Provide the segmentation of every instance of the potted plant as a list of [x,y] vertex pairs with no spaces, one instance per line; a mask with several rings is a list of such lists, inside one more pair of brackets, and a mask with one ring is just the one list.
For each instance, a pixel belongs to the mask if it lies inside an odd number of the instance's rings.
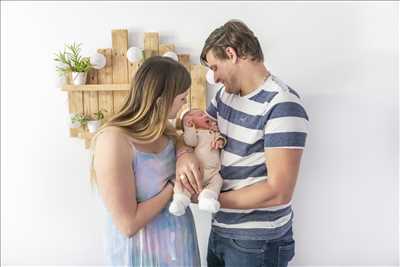
[[83,114],[81,113],[73,113],[71,114],[70,123],[70,128],[79,128],[79,127],[87,125],[88,120],[89,118]]
[[78,85],[86,84],[87,75],[88,71],[94,66],[90,62],[90,57],[81,57],[81,44],[77,44],[73,43],[71,46],[66,44],[63,52],[58,52],[55,56],[54,60],[59,63],[57,70],[60,75],[65,75],[71,73],[72,75],[72,80],[73,84]]
[[92,115],[94,115],[94,118],[93,116],[91,121],[90,119],[87,123],[87,126],[90,133],[95,133],[100,126],[101,126],[101,122],[104,118],[104,116],[103,111],[106,112],[106,110],[100,110]]

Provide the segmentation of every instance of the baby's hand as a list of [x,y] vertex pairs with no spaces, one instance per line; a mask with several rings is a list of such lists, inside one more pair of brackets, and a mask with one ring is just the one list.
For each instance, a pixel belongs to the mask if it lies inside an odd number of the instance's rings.
[[219,138],[216,142],[217,149],[222,149],[224,146],[224,141],[220,139]]
[[223,140],[219,139],[215,140],[214,139],[211,143],[211,149],[213,149],[217,150],[223,148],[224,144]]

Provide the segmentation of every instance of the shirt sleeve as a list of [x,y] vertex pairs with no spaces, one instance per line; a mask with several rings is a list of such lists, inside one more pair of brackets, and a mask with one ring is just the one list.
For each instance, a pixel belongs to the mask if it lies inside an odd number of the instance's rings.
[[286,93],[282,92],[282,93],[277,94],[271,102],[266,113],[266,122],[264,130],[264,148],[284,148],[303,149],[305,146],[309,125],[309,119],[301,100],[296,96],[290,95],[290,93]]
[[220,89],[219,89],[215,96],[212,99],[206,111],[207,114],[215,120],[217,120],[217,114],[218,104],[221,92],[224,89],[222,88]]

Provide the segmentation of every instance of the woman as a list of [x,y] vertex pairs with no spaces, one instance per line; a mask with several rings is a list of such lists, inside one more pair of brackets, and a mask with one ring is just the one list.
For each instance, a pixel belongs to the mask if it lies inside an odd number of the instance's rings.
[[96,184],[107,210],[106,253],[111,265],[148,266],[200,266],[200,260],[193,217],[190,211],[183,216],[173,216],[167,211],[173,192],[173,181],[175,177],[175,130],[168,124],[168,119],[173,119],[186,100],[191,81],[190,75],[183,65],[169,58],[156,56],[148,59],[141,65],[136,74],[126,101],[121,110],[104,125],[93,139],[93,173]]

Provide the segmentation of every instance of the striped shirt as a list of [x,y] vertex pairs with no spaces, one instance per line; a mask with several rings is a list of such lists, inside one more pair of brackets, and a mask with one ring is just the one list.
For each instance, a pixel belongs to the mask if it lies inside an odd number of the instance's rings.
[[[236,190],[263,180],[268,179],[268,173],[264,151],[269,148],[291,148],[304,149],[308,128],[308,117],[298,94],[275,76],[270,75],[264,84],[246,96],[235,95],[225,92],[223,87],[219,90],[207,109],[207,113],[217,120],[220,132],[228,140],[221,153],[221,160],[222,164],[220,173],[224,180],[222,191]],[[212,227],[213,231],[228,238],[241,239],[257,239],[270,240],[280,237],[291,228],[293,215],[291,203],[270,208],[245,210],[233,209],[222,209],[213,216]]]

